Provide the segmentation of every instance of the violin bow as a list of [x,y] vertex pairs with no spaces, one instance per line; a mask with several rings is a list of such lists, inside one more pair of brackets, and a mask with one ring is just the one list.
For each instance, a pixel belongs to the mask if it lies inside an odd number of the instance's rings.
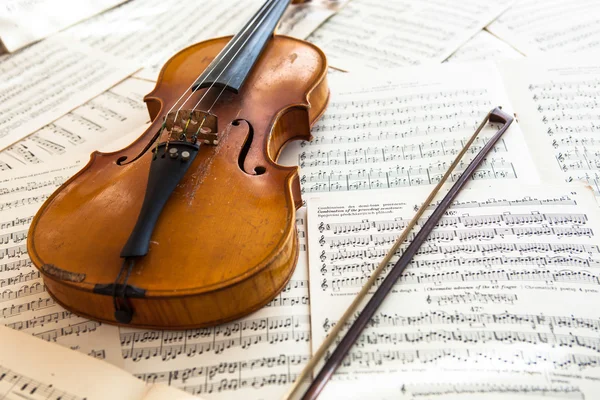
[[368,302],[358,316],[303,395],[301,400],[309,400],[316,399],[377,310],[387,295],[435,226],[474,172],[489,152],[513,122],[514,118],[497,107],[489,112],[460,152],[442,178],[432,191],[368,280],[340,319],[333,327],[331,332],[314,354],[300,374],[284,398],[290,400],[297,393],[303,382],[310,374],[326,353],[337,337],[342,329],[354,314],[381,273],[406,239],[416,224],[454,170],[486,124],[490,122],[503,124],[483,147],[460,176],[430,216]]

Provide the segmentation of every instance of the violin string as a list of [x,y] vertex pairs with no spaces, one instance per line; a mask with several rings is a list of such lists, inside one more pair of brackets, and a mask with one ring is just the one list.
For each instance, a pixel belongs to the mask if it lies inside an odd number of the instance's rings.
[[[215,79],[215,80],[208,89],[201,97],[192,109],[192,113],[193,113],[208,93],[214,86],[216,82],[226,70],[228,67],[234,60],[237,55],[242,50],[252,36],[249,36],[242,44],[235,54],[232,57],[219,74]],[[232,77],[230,77],[227,83],[220,92],[213,104],[213,106],[220,97],[224,91],[224,90],[231,80]],[[268,12],[264,14],[259,22],[259,25],[267,17],[269,13]],[[271,3],[279,1],[277,0],[273,0]],[[212,110],[212,105],[211,108]]]
[[223,87],[214,101],[210,107],[207,112],[207,114],[211,114],[210,113],[217,102],[232,79],[233,75],[231,75],[227,82]]
[[[219,94],[214,101],[210,107],[207,111],[206,114],[199,125],[198,129],[192,137],[194,141],[195,141],[201,130],[207,118],[208,114],[210,114],[213,108],[224,91],[227,86],[230,82],[233,76],[232,74],[228,80],[226,84],[227,85],[224,85]],[[187,125],[183,132],[184,136],[187,128]],[[190,113],[190,117],[195,109]]]
[[[246,32],[266,7],[270,7],[269,3],[277,0],[272,0],[266,3],[259,9],[257,13],[246,27],[239,33],[241,34],[232,44],[223,55],[220,54],[220,59],[214,63],[215,65],[212,70],[207,73],[204,71],[202,72],[182,94],[178,100],[176,101],[167,114],[171,112],[177,105],[181,100],[186,93],[193,87],[195,83],[202,75],[206,73],[207,77],[215,69],[217,64],[228,54],[236,43],[240,40],[242,35]],[[193,94],[198,88],[197,88],[189,95],[178,110],[179,112],[183,106],[190,98]],[[206,80],[206,77],[199,83],[198,87]]]
[[[182,94],[180,97],[169,110],[166,115],[168,115],[179,103],[185,95],[194,85],[199,78],[204,74],[206,74],[204,78],[182,103],[180,107],[177,110],[174,120],[176,120],[179,112],[195,92],[200,89],[200,87],[206,80],[209,75],[214,71],[217,66],[234,47],[237,43],[256,21],[266,8],[270,8],[273,3],[278,0],[270,0],[262,6],[250,21],[246,27],[242,30],[237,38],[226,51],[224,54],[222,54],[211,70],[207,72],[203,71]],[[259,23],[264,19],[264,15]],[[212,86],[212,84],[207,91],[208,92]],[[258,30],[255,26],[254,31]],[[233,57],[235,57],[236,53]]]

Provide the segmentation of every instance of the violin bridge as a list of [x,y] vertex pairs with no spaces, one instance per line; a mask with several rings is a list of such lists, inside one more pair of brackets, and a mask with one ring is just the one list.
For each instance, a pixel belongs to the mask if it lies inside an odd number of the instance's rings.
[[183,110],[173,111],[167,115],[164,128],[171,137],[176,140],[185,140],[189,137],[193,143],[199,142],[210,145],[217,145],[219,140],[218,137],[218,120],[216,115],[200,110]]

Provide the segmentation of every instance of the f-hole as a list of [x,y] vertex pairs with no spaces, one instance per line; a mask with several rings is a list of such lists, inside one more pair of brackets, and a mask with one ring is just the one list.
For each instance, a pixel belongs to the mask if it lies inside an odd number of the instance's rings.
[[[245,164],[246,158],[249,152],[253,139],[253,134],[254,134],[252,125],[247,121],[243,120],[248,124],[248,134],[240,152],[238,159],[238,165],[241,170],[246,174],[256,176],[264,174],[266,172],[266,168],[263,166],[256,166],[252,172],[247,171],[245,168]],[[233,126],[239,126],[241,120],[234,120],[232,123]]]

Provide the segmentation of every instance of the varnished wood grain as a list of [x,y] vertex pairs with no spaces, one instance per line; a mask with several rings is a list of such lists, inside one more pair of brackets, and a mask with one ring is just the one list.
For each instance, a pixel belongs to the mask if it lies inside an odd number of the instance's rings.
[[[153,233],[148,255],[138,259],[128,284],[147,290],[145,299],[131,299],[135,312],[131,326],[177,329],[213,325],[246,315],[270,301],[284,286],[293,272],[298,253],[295,225],[295,209],[301,204],[297,168],[280,166],[274,162],[283,145],[292,139],[310,139],[310,127],[324,111],[328,98],[325,57],[319,49],[303,41],[276,35],[270,42],[239,94],[224,93],[212,111],[219,117],[220,143],[216,146],[202,146],[197,157],[165,206]],[[64,271],[85,275],[83,282],[74,282],[43,272],[48,291],[66,308],[94,319],[114,323],[112,297],[92,293],[94,285],[114,282],[122,263],[119,254],[135,223],[143,198],[152,154],[144,150],[158,130],[167,111],[225,45],[230,38],[220,38],[197,44],[181,51],[164,66],[154,90],[145,99],[154,124],[128,148],[112,153],[93,153],[89,164],[61,187],[47,200],[33,220],[28,237],[28,252],[37,268],[49,263]],[[238,156],[251,128],[255,133],[244,167],[247,172],[263,166],[267,172],[257,176],[247,174],[238,167]],[[192,108],[206,89],[192,96],[183,108]],[[215,97],[208,95],[201,108],[208,109]],[[126,156],[125,165],[116,164]]]

